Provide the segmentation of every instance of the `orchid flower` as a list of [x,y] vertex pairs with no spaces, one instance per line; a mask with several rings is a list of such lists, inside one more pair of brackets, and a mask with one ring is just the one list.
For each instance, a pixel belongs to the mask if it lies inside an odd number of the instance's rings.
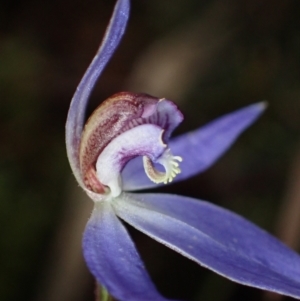
[[84,126],[85,110],[89,96],[98,78],[120,41],[127,23],[130,5],[129,0],[118,0],[101,46],[79,85],[71,102],[66,125],[66,141],[68,158],[76,180],[94,202],[94,209],[85,229],[83,240],[83,253],[89,269],[96,279],[100,283],[119,301],[158,301],[167,300],[156,290],[128,233],[121,221],[125,222],[173,250],[231,280],[243,284],[287,295],[300,299],[300,257],[294,252],[266,232],[232,212],[207,202],[177,195],[152,193],[136,193],[132,192],[186,179],[209,168],[231,145],[243,131],[257,119],[266,106],[262,103],[254,104],[224,116],[201,128],[171,139],[172,132],[183,119],[183,115],[174,103],[166,99],[153,97],[149,95],[123,92],[114,95],[102,103],[94,112]]

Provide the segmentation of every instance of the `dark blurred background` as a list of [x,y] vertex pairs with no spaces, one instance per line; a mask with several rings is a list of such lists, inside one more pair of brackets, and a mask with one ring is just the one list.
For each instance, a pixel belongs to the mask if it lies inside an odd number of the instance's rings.
[[[121,45],[103,74],[91,98],[89,112],[110,95],[121,90],[131,90],[168,98],[176,102],[185,114],[185,121],[176,134],[193,129],[223,114],[257,101],[268,100],[269,108],[256,124],[244,133],[235,145],[207,172],[182,183],[161,188],[160,191],[177,193],[207,200],[237,212],[278,236],[293,248],[299,250],[300,230],[300,2],[296,0],[132,0],[132,12],[127,32]],[[0,264],[0,301],[86,301],[93,300],[94,282],[84,264],[81,253],[81,236],[93,204],[78,188],[67,161],[64,138],[64,127],[69,104],[75,89],[98,47],[111,14],[115,0],[60,1],[16,0],[0,0]],[[165,296],[191,301],[292,300],[235,284],[204,269],[137,232],[129,229],[158,288]]]

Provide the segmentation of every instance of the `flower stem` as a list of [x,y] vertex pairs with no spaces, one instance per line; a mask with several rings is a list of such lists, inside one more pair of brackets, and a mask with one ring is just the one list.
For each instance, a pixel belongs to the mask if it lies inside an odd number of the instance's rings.
[[95,291],[96,301],[111,301],[115,300],[113,298],[108,292],[105,287],[100,284],[96,282],[96,287]]

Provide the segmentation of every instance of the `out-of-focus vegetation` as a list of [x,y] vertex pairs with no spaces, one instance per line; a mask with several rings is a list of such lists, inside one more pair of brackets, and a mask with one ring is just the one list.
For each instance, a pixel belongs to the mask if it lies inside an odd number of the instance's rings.
[[[295,0],[202,0],[132,0],[132,14],[125,38],[100,80],[92,96],[90,109],[115,92],[130,89],[172,99],[178,104],[185,114],[185,121],[177,133],[195,128],[220,115],[254,102],[268,100],[269,108],[261,119],[247,131],[228,153],[209,171],[188,181],[160,189],[166,192],[178,193],[209,200],[239,213],[277,235],[295,248],[299,248],[300,192],[299,154],[300,150],[300,2]],[[70,100],[80,79],[97,49],[113,8],[114,0],[63,1],[1,0],[0,5],[0,253],[0,301],[30,300],[69,301],[93,300],[93,281],[85,269],[80,253],[80,238],[88,212],[85,198],[77,189],[66,158],[64,140],[64,125]],[[239,286],[209,272],[131,229],[130,230],[158,288],[167,296],[192,301],[267,300],[279,300],[260,291]]]

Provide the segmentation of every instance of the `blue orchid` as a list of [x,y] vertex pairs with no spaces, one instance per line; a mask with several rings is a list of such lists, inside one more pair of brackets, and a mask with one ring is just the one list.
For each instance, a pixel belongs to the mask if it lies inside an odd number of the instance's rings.
[[166,300],[155,288],[128,233],[121,220],[129,224],[159,242],[221,275],[239,283],[287,295],[300,299],[300,257],[276,239],[240,216],[207,202],[177,195],[136,193],[130,192],[183,180],[207,169],[228,149],[241,133],[259,117],[266,106],[262,103],[254,104],[224,116],[199,129],[171,139],[172,132],[184,118],[174,103],[163,98],[159,99],[148,95],[125,92],[114,95],[102,103],[95,111],[84,126],[85,110],[89,96],[98,78],[120,41],[125,29],[128,18],[130,5],[129,0],[118,0],[101,46],[79,85],[70,105],[66,126],[66,141],[68,158],[75,177],[80,185],[94,202],[94,209],[86,227],[83,240],[84,257],[91,272],[100,283],[119,301],[157,301]]

